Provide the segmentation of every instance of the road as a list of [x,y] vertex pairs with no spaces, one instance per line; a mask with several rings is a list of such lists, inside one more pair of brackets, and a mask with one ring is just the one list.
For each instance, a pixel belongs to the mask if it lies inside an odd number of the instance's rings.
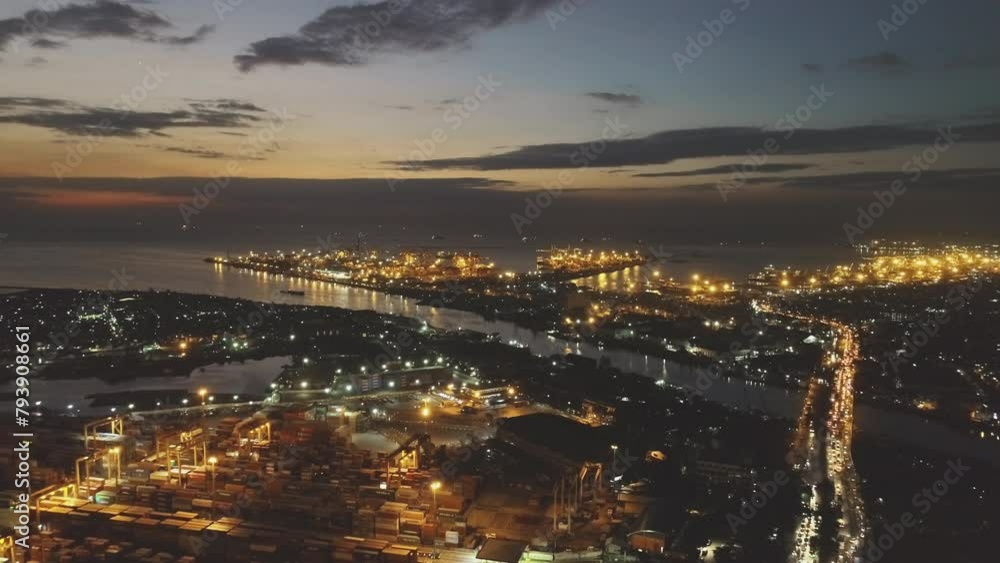
[[402,391],[382,391],[365,394],[344,394],[329,398],[322,398],[281,401],[263,401],[245,402],[211,403],[179,407],[173,407],[151,410],[134,410],[122,411],[122,415],[131,415],[152,416],[174,414],[183,414],[203,412],[222,411],[229,409],[237,410],[243,408],[252,407],[256,410],[269,406],[288,406],[304,404],[329,405],[342,405],[356,401],[385,398],[399,397],[419,394],[417,390],[404,390]]
[[[833,484],[834,498],[830,500],[840,509],[841,519],[838,523],[837,550],[833,560],[837,563],[852,563],[861,551],[867,531],[866,519],[859,481],[852,455],[855,398],[854,385],[860,349],[856,331],[847,325],[833,320],[778,311],[766,304],[758,306],[760,310],[830,327],[836,338],[828,353],[827,362],[833,370],[829,400],[822,400],[820,380],[814,377],[804,403],[793,442],[793,453],[804,482],[812,488],[812,495],[796,531],[795,542],[789,561],[799,563],[820,563],[818,550],[821,519],[820,513],[821,501],[818,485],[824,476],[820,469],[825,461],[825,477]],[[825,424],[825,433],[817,431],[816,423]]]
[[846,325],[828,321],[838,334],[836,346],[837,355],[834,359],[836,368],[833,384],[832,406],[827,421],[828,442],[826,450],[827,456],[827,474],[834,486],[835,498],[840,507],[842,516],[836,561],[840,563],[853,563],[855,557],[862,549],[866,532],[866,522],[859,480],[852,457],[855,394],[854,389],[857,365],[860,355],[860,348],[856,332]]

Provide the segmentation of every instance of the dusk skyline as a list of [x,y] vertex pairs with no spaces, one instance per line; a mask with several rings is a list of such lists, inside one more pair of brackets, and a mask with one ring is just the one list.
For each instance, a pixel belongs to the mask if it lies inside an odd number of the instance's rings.
[[[100,133],[101,143],[64,177],[203,177],[218,174],[228,160],[242,160],[241,177],[322,179],[483,177],[485,186],[501,181],[505,189],[536,190],[551,179],[553,169],[575,169],[565,148],[599,139],[610,118],[624,126],[613,132],[609,150],[576,174],[573,188],[692,190],[727,177],[711,172],[742,163],[771,131],[795,131],[768,163],[787,167],[777,173],[755,174],[762,188],[851,173],[895,172],[945,124],[971,131],[933,169],[978,169],[991,176],[989,156],[996,153],[1000,46],[987,24],[1000,8],[985,0],[965,3],[958,9],[928,1],[896,30],[881,30],[878,21],[893,22],[893,1],[789,4],[765,0],[704,2],[582,2],[571,14],[555,0],[496,2],[491,14],[479,3],[412,0],[392,15],[384,3],[350,9],[351,2],[297,2],[290,5],[245,1],[230,10],[196,2],[62,3],[35,32],[19,33],[32,1],[12,1],[0,8],[5,84],[1,113],[0,175],[55,177],[53,162],[65,162],[67,148],[107,117],[113,126]],[[285,112],[285,128],[251,161],[240,156],[240,143],[274,118],[273,111]],[[694,59],[687,38],[696,36],[728,9],[729,19]],[[819,88],[829,92],[803,122],[787,119]],[[492,90],[463,109],[453,103],[475,95],[481,79],[493,81]],[[461,19],[444,29],[434,22],[458,13]],[[68,23],[72,10],[85,15],[89,23]],[[142,99],[121,103],[137,87]],[[443,130],[446,140],[433,141],[434,129]],[[964,180],[953,180],[951,189],[963,189]]]

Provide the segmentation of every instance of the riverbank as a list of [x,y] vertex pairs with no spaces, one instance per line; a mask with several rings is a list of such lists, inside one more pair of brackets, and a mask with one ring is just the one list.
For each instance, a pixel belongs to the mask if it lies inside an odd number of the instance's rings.
[[[220,270],[208,272],[208,277],[193,278],[185,276],[174,281],[189,280],[179,285],[194,294],[222,295],[250,300],[259,304],[271,304],[272,296],[289,287],[309,290],[304,299],[294,299],[293,304],[348,309],[408,317],[443,330],[470,330],[485,334],[495,334],[500,342],[518,344],[541,356],[574,354],[598,360],[605,356],[610,365],[626,373],[638,374],[680,389],[697,389],[698,370],[662,359],[626,351],[602,349],[588,342],[570,342],[505,321],[488,320],[472,312],[422,305],[407,297],[321,282],[300,280],[293,282],[284,277]],[[859,431],[942,452],[1000,460],[1000,445],[982,442],[917,417],[873,408],[861,403],[858,407],[857,424]],[[804,395],[801,391],[780,389],[724,377],[711,381],[701,394],[708,400],[739,410],[757,412],[773,417],[793,419],[798,416]]]

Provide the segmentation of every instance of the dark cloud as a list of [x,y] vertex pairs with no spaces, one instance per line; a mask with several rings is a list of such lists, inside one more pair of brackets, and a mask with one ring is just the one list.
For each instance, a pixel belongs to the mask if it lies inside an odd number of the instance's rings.
[[30,43],[34,47],[44,49],[59,49],[68,46],[66,42],[47,39],[45,38],[37,38]]
[[458,105],[463,105],[463,100],[459,98],[455,98],[444,98],[437,102],[432,106],[434,110],[440,111],[444,111],[453,106]]
[[872,55],[851,58],[847,59],[846,68],[859,71],[878,71],[892,73],[900,73],[909,70],[911,65],[908,61],[896,53],[888,51],[883,51]]
[[[389,204],[385,193],[391,193],[386,179],[380,178],[308,179],[280,178],[251,178],[237,177],[232,180],[235,191],[245,190],[266,201],[286,201],[290,206],[336,197],[358,197],[370,200],[375,203]],[[69,177],[62,180],[40,177],[0,177],[0,194],[43,188],[55,188],[133,192],[138,190],[163,196],[178,195],[191,196],[191,186],[202,186],[212,179],[199,177],[123,178],[95,178]],[[454,190],[469,190],[468,195],[482,194],[486,189],[512,187],[514,182],[482,177],[442,177],[438,178],[415,178],[394,180],[395,195],[408,192],[417,194],[444,193]],[[197,149],[143,145],[175,152],[186,153]],[[282,190],[274,190],[276,183],[280,183]]]
[[591,98],[610,103],[616,104],[620,104],[634,107],[642,104],[643,100],[640,96],[632,94],[607,92],[588,92],[585,95]]
[[219,159],[227,157],[225,153],[218,151],[201,148],[169,147],[163,147],[162,150],[169,152],[177,153],[194,156],[207,159]]
[[61,108],[74,106],[73,103],[65,100],[49,98],[35,97],[0,97],[0,111],[15,109]]
[[[756,175],[741,178],[742,187],[728,187],[724,188],[750,193],[755,188],[776,188],[780,189],[822,192],[863,193],[891,189],[893,182],[902,181],[908,189],[951,192],[980,192],[995,193],[995,187],[1000,177],[1000,168],[957,168],[955,169],[921,171],[920,177],[914,181],[912,175],[898,171],[878,171],[791,177]],[[702,183],[660,189],[694,193],[709,191],[716,191],[727,185],[727,180],[715,183]]]
[[887,188],[897,180],[903,181],[908,188],[925,189],[940,189],[958,191],[967,191],[994,190],[1000,177],[1000,168],[963,168],[944,170],[924,170],[917,181],[912,181],[912,175],[894,171],[861,172],[857,173],[787,178],[762,178],[757,183],[772,181],[780,182],[779,186],[785,188],[842,191],[868,191]]
[[218,111],[259,112],[267,112],[267,110],[247,101],[225,98],[218,99],[194,99],[190,100],[191,106],[201,110]]
[[212,25],[203,25],[198,27],[192,35],[188,36],[169,36],[161,38],[157,41],[165,44],[179,46],[184,46],[199,42],[209,35],[216,27]]
[[824,69],[824,65],[817,63],[805,63],[801,65],[801,66],[804,71],[811,73],[822,73]]
[[[739,169],[740,163],[730,164],[707,168],[685,171],[641,173],[631,175],[634,177],[653,178],[660,177],[683,177],[722,174],[731,174]],[[763,164],[755,167],[755,173],[779,173],[789,171],[797,171],[811,168],[817,166],[814,164],[772,163],[774,164]]]
[[[749,150],[762,150],[766,143],[777,142],[782,155],[797,155],[869,152],[932,143],[938,136],[937,129],[902,125],[870,125],[835,129],[797,129],[790,138],[786,138],[791,129],[773,131],[750,127],[723,127],[667,131],[643,137],[593,142],[606,148],[590,162],[589,167],[612,168],[670,163],[680,159],[736,156],[745,157]],[[580,143],[560,143],[526,146],[504,153],[460,158],[434,159],[416,162],[392,162],[402,168],[414,167],[429,170],[452,169],[476,170],[541,169],[561,169],[578,167],[571,159],[581,157],[581,151],[588,150],[592,142]],[[963,143],[1000,142],[1000,121],[952,128]]]
[[466,47],[476,35],[509,24],[530,19],[546,8],[557,4],[559,0],[412,0],[408,3],[395,0],[385,0],[372,4],[358,4],[329,8],[318,17],[304,25],[294,34],[271,37],[252,43],[244,53],[235,57],[235,63],[245,73],[261,65],[298,65],[313,63],[335,66],[355,66],[368,64],[374,57],[384,54],[403,54],[429,52]]
[[185,108],[171,111],[130,111],[113,108],[80,106],[67,101],[42,98],[0,98],[0,123],[18,124],[48,129],[71,135],[91,135],[125,137],[138,137],[147,135],[168,136],[163,130],[174,128],[239,128],[246,127],[262,119],[254,112],[223,110],[216,106],[209,107],[202,104],[194,103]]
[[117,38],[175,45],[185,45],[201,40],[212,30],[212,26],[202,26],[189,36],[163,35],[175,26],[155,12],[112,0],[97,0],[86,4],[68,4],[51,11],[41,10],[30,10],[21,17],[0,20],[0,50],[4,50],[13,40],[32,37],[32,45],[44,48],[62,47],[62,42],[48,37],[52,36],[62,39]]
[[[212,178],[198,177],[160,178],[25,178],[0,178],[0,208],[5,210],[3,230],[19,241],[42,241],[62,245],[66,240],[182,244],[199,240],[224,253],[227,247],[313,248],[319,238],[338,232],[347,244],[355,243],[355,232],[375,233],[375,225],[385,226],[384,245],[418,244],[437,232],[448,236],[447,244],[459,244],[460,234],[486,233],[492,244],[520,245],[520,235],[511,226],[510,213],[524,213],[526,197],[542,189],[542,185],[510,189],[503,183],[473,174],[465,178],[426,178],[400,181],[391,193],[384,179],[306,180],[274,178],[232,178],[226,193],[193,219],[199,234],[180,233],[177,201],[191,202],[192,189],[202,189]],[[536,246],[571,243],[583,236],[595,240],[612,232],[619,244],[638,239],[682,245],[734,241],[803,244],[806,240],[843,245],[843,223],[857,217],[857,207],[871,204],[871,190],[752,189],[734,196],[724,205],[714,184],[688,191],[668,188],[636,189],[583,189],[583,185],[567,188],[557,204],[546,209],[544,219],[527,226],[523,234],[537,236]],[[879,219],[872,235],[909,240],[941,238],[942,233],[959,233],[994,241],[1000,234],[995,212],[1000,195],[996,190],[969,190],[957,197],[950,188],[921,179],[904,197],[905,201]],[[82,209],[53,203],[55,191],[120,192],[122,200],[135,193],[155,194],[156,205]],[[448,217],[447,231],[441,232],[441,217]],[[106,276],[93,282],[106,283]]]

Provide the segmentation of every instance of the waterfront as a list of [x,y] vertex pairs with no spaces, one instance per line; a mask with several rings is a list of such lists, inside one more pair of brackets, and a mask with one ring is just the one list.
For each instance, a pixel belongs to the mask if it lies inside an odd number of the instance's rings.
[[[621,350],[600,349],[592,344],[563,341],[504,321],[489,321],[474,313],[418,305],[413,299],[329,283],[296,279],[257,272],[240,271],[204,263],[205,251],[198,248],[184,250],[144,247],[111,246],[68,249],[64,246],[11,245],[4,249],[5,257],[15,253],[16,269],[5,270],[0,286],[73,287],[88,289],[106,289],[117,273],[128,277],[126,289],[157,289],[269,301],[282,290],[304,291],[304,296],[281,296],[284,303],[336,307],[407,316],[425,321],[431,325],[446,330],[465,329],[498,334],[504,342],[516,341],[540,355],[572,353],[592,358],[608,357],[614,367],[665,381],[674,386],[690,389],[696,388],[698,374],[693,369],[653,357]],[[860,405],[856,408],[858,431],[886,436],[909,444],[928,446],[943,452],[988,457],[1000,462],[1000,448],[991,442],[983,442],[913,416]],[[801,408],[804,393],[767,387],[739,380],[720,380],[714,381],[702,394],[708,399],[738,408],[751,409],[773,416],[794,419]],[[751,258],[744,258],[742,263],[751,264]],[[42,269],[41,264],[58,265]],[[72,285],[62,280],[74,279]],[[130,390],[119,386],[115,390]]]
[[[239,255],[250,251],[313,250],[339,247],[352,241],[339,238],[333,245],[317,230],[315,235],[280,236],[273,240],[258,237],[218,238],[154,242],[138,237],[130,242],[79,241],[56,244],[41,242],[21,242],[12,236],[0,246],[0,258],[6,262],[0,274],[0,286],[67,287],[86,289],[106,289],[113,270],[125,270],[136,277],[133,289],[168,287],[175,290],[208,293],[227,288],[213,287],[219,280],[206,276],[203,259],[212,256]],[[389,238],[373,240],[367,238],[366,247],[390,250],[403,248],[477,251],[493,260],[501,270],[527,271],[535,268],[536,250],[554,245],[647,250],[655,249],[657,254],[666,257],[656,265],[664,277],[687,279],[693,272],[739,281],[770,264],[777,266],[821,267],[840,262],[855,256],[851,249],[832,245],[771,245],[667,244],[653,238],[641,245],[620,243],[582,244],[554,241],[491,240],[482,244],[450,237],[447,241],[431,244],[414,239],[409,242]],[[607,279],[606,289],[615,289],[614,279]],[[237,279],[228,279],[225,283],[239,283]]]

